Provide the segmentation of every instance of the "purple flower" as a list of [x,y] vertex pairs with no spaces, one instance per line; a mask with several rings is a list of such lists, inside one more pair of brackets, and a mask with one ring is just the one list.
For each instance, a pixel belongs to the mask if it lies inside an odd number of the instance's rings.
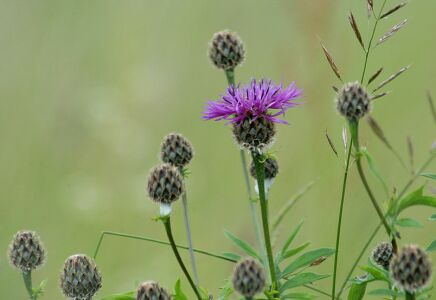
[[209,101],[206,109],[204,113],[203,118],[207,120],[229,120],[229,123],[238,123],[248,118],[254,119],[263,118],[272,122],[288,124],[283,120],[276,117],[280,115],[284,115],[286,110],[299,104],[300,103],[294,101],[299,98],[302,94],[301,90],[293,83],[284,89],[282,84],[278,85],[270,80],[264,80],[256,81],[254,78],[251,83],[243,87],[237,86],[229,86],[225,94],[218,101]]

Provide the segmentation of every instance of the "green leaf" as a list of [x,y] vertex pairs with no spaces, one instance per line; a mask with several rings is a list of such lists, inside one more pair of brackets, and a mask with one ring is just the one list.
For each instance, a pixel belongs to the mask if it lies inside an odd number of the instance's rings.
[[44,289],[46,285],[47,281],[47,279],[44,279],[39,285],[39,286],[32,288],[32,294],[35,298],[39,298],[40,297],[44,294]]
[[287,250],[283,255],[282,253],[282,258],[283,260],[295,255],[296,254],[300,252],[306,248],[312,243],[309,242],[307,242],[303,244],[295,248],[294,248]]
[[362,148],[360,152],[366,157],[368,164],[369,169],[382,185],[387,196],[389,197],[389,190],[387,185],[380,173],[376,167],[373,160],[368,151],[366,148]]
[[247,254],[259,260],[259,261],[263,261],[262,260],[259,255],[253,247],[248,243],[242,240],[234,235],[228,231],[225,231],[225,236],[229,239],[237,246]]
[[383,281],[390,282],[388,273],[386,271],[374,266],[368,265],[364,266],[362,266],[359,268],[367,272],[372,275],[375,279]]
[[284,254],[289,247],[295,238],[301,228],[303,224],[303,221],[301,221],[291,233],[290,235],[284,244],[281,250],[282,254],[283,252]]
[[175,284],[174,291],[173,300],[188,300],[187,296],[185,295],[181,289],[181,286],[180,279],[178,279]]
[[418,228],[422,228],[424,227],[423,224],[416,220],[411,218],[401,218],[403,219],[399,219],[394,223],[397,225],[401,227],[407,227]]
[[424,177],[425,177],[436,180],[436,173],[421,173],[420,175]]
[[136,300],[136,291],[131,291],[129,292],[128,292],[120,294],[116,294],[105,297],[100,300]]
[[360,284],[367,283],[371,282],[375,280],[374,276],[373,276],[370,274],[364,274],[366,275],[356,277],[350,280],[351,283],[354,284]]
[[232,260],[239,261],[241,258],[242,257],[238,254],[230,252],[226,252],[222,253],[222,255],[223,256]]
[[307,284],[329,277],[329,275],[321,275],[313,273],[308,272],[306,273],[300,273],[294,276],[288,280],[280,287],[280,291],[281,293],[286,290]]
[[436,214],[434,214],[427,219],[431,221],[436,221]]
[[354,283],[352,284],[350,289],[349,292],[347,300],[359,300],[363,299],[364,296],[366,291],[367,283],[368,282],[365,282],[360,284]]
[[435,240],[427,247],[426,251],[431,252],[436,251],[436,240]]
[[326,257],[330,256],[335,253],[335,249],[329,248],[321,248],[319,249],[318,249],[307,252],[300,256],[291,263],[286,267],[282,274],[282,278],[283,277],[290,274],[296,270],[298,269],[309,265],[322,257]]
[[305,293],[289,293],[281,297],[281,299],[286,300],[290,299],[303,300],[308,300],[315,299],[316,297],[316,296],[311,294]]
[[418,189],[410,193],[401,199],[396,203],[396,215],[398,215],[405,209],[412,206],[421,205],[427,206],[434,207],[436,208],[436,198],[431,196],[424,196],[423,194],[424,186],[423,186]]
[[226,280],[226,284],[224,286],[219,289],[218,300],[228,300],[231,294],[234,292],[232,282],[231,280]]

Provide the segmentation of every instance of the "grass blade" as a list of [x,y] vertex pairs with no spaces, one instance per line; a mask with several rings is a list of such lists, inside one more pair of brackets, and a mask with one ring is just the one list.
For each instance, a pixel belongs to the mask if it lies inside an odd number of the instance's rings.
[[434,103],[432,97],[431,93],[428,90],[427,95],[428,101],[430,106],[430,110],[432,114],[433,118],[436,124],[436,108]]
[[334,146],[333,142],[328,134],[327,129],[325,131],[325,135],[328,142],[332,150],[336,156],[337,157],[338,157],[338,153],[335,146]]

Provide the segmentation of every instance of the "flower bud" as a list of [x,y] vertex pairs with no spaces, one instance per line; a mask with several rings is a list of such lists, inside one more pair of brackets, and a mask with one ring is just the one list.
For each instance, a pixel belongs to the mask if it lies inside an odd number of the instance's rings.
[[171,300],[172,298],[171,296],[164,288],[160,287],[158,283],[153,281],[147,281],[140,284],[137,290],[137,295],[136,299],[139,300]]
[[163,204],[170,204],[175,201],[181,196],[184,191],[183,179],[178,169],[168,164],[164,164],[156,167],[152,169],[149,175],[148,179],[147,190],[150,197],[153,201]]
[[174,166],[179,167],[183,167],[188,164],[191,160],[193,156],[193,150],[191,145],[189,141],[180,134],[175,133],[171,133],[165,137],[162,143],[161,148],[161,158],[164,163],[168,163]]
[[227,30],[215,33],[210,43],[209,48],[209,57],[211,61],[217,68],[225,70],[231,70],[243,62],[245,53],[244,46],[240,38],[236,33]]
[[384,243],[380,243],[376,248],[375,247],[372,253],[372,258],[374,262],[382,267],[386,270],[390,269],[389,268],[390,262],[392,258],[393,254],[393,248],[391,244],[390,243],[382,242]]
[[255,119],[247,118],[240,122],[233,124],[233,134],[238,144],[243,148],[245,148],[251,151],[256,150],[261,150],[271,144],[273,140],[275,133],[275,126],[273,122],[262,117],[260,117]]
[[44,263],[46,258],[46,253],[38,235],[34,232],[30,231],[20,231],[16,233],[9,247],[8,255],[10,260],[11,264],[23,272],[29,272],[36,269]]
[[[268,157],[265,161],[264,166],[265,170],[264,171],[266,181],[268,179],[272,179],[276,177],[279,171],[279,167],[276,159],[271,157]],[[257,176],[254,162],[252,161],[250,165],[250,169],[249,169],[251,176],[255,179],[257,179]]]
[[337,101],[337,109],[340,114],[345,117],[350,121],[357,121],[369,112],[371,107],[370,98],[366,90],[362,85],[357,82],[352,83],[348,83],[339,91]]
[[264,271],[261,265],[255,260],[251,258],[246,258],[239,262],[235,267],[232,280],[234,289],[244,297],[250,298],[259,293],[263,291],[265,284],[265,278]]

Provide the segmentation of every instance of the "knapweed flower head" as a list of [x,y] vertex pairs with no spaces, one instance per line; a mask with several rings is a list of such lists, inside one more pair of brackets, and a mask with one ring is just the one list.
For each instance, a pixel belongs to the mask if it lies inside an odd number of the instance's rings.
[[155,167],[151,170],[148,178],[147,187],[147,191],[150,198],[155,202],[168,205],[177,200],[181,196],[184,191],[183,177],[182,176],[177,168],[169,164],[162,164]]
[[203,118],[207,120],[227,120],[229,124],[233,124],[233,133],[238,144],[245,148],[251,149],[256,148],[260,149],[271,143],[275,134],[275,123],[288,124],[285,120],[280,119],[279,116],[285,114],[286,110],[299,104],[295,100],[299,99],[302,93],[300,89],[293,83],[286,87],[276,84],[270,80],[264,80],[256,81],[254,78],[251,83],[245,86],[229,86],[223,96],[218,101],[210,101],[207,105]]
[[350,121],[357,121],[364,116],[370,112],[371,106],[371,100],[365,88],[358,82],[352,82],[344,85],[338,93],[337,100],[337,109],[339,113]]
[[429,284],[431,280],[432,268],[430,260],[425,251],[416,245],[409,245],[404,247],[399,255],[392,258],[390,265],[390,273],[398,287],[410,293],[414,293]]
[[137,295],[136,300],[171,300],[172,296],[162,287],[156,282],[154,281],[147,281],[140,284],[137,290]]
[[8,255],[10,260],[11,264],[23,272],[29,272],[41,266],[45,261],[46,257],[46,253],[44,247],[41,242],[39,236],[35,232],[29,231],[20,231],[16,233],[9,247]]
[[373,261],[378,265],[382,267],[386,270],[390,269],[389,268],[390,262],[393,256],[393,247],[391,243],[382,242],[373,249],[372,256]]
[[225,70],[233,70],[237,66],[243,62],[245,54],[244,45],[239,36],[235,33],[228,30],[226,30],[215,33],[210,43],[208,55],[211,61],[217,68]]
[[236,291],[242,295],[247,298],[251,298],[255,295],[262,292],[265,286],[265,276],[264,271],[262,267],[255,259],[251,258],[245,258],[238,263],[235,267],[233,274],[232,280],[233,286]]
[[186,166],[191,160],[193,156],[193,149],[190,142],[186,138],[180,134],[176,133],[171,133],[164,137],[161,147],[161,159],[164,163],[168,163],[172,165],[180,168]]
[[69,256],[65,262],[60,277],[60,286],[63,293],[68,298],[80,300],[91,299],[94,295],[102,286],[102,277],[94,261],[89,257],[82,254]]

